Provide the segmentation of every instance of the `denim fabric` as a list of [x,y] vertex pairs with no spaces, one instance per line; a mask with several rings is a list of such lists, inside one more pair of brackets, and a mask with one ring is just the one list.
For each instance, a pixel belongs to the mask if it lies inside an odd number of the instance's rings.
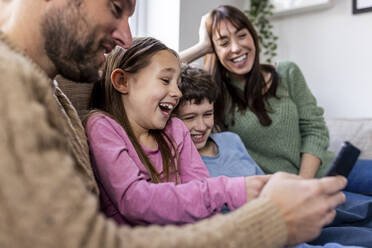
[[353,168],[348,177],[348,184],[345,190],[350,192],[366,194],[371,194],[372,196],[372,160],[363,160],[359,159],[356,163]]
[[336,242],[345,245],[355,245],[367,247],[372,247],[372,197],[365,195],[348,192],[345,191],[346,199],[345,203],[337,208],[337,213],[333,222],[322,230],[321,234],[318,238],[311,242],[311,244],[318,245],[322,245],[328,242]]
[[328,243],[324,245],[321,246],[317,245],[312,245],[304,243],[297,246],[291,248],[322,248],[320,247],[325,248],[360,248],[360,246],[346,246],[335,243]]
[[[372,196],[369,196],[345,191],[346,198],[346,202],[337,208],[337,214],[335,220],[328,226],[324,228],[320,236],[310,244],[301,244],[295,248],[327,247],[325,248],[337,248],[346,247],[343,245],[349,245],[348,247],[372,247]],[[250,159],[241,159],[242,156],[237,155],[240,150],[236,145],[242,142],[227,142],[227,138],[233,138],[233,136],[229,134],[216,134],[212,137],[219,149],[219,155],[216,157],[209,157],[201,156],[212,176],[218,176],[222,175],[231,176],[250,176],[260,173],[243,169],[246,168],[253,168],[254,162]],[[372,191],[372,160],[358,160],[355,165],[348,178],[348,185],[346,189],[350,191],[367,193]],[[235,167],[233,169],[230,165],[238,163],[241,168]],[[228,208],[224,207],[222,212],[225,213],[229,212]],[[231,169],[227,171],[224,167],[232,168]],[[248,153],[244,152],[247,156],[242,157],[249,157]]]

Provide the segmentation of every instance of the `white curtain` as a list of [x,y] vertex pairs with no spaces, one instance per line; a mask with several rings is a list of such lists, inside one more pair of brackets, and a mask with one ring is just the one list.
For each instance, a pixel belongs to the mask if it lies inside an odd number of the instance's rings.
[[147,31],[146,28],[146,24],[147,10],[146,8],[147,4],[147,0],[137,0],[136,3],[136,7],[135,11],[133,15],[129,20],[129,22],[131,29],[133,37],[140,36],[145,36]]

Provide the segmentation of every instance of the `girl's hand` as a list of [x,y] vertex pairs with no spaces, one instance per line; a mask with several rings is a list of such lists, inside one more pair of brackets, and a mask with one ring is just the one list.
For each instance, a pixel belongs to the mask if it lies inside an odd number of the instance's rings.
[[208,11],[208,13],[202,16],[200,25],[199,30],[199,42],[200,46],[202,46],[205,53],[212,53],[213,51],[211,40],[209,36],[207,31],[206,22],[209,17],[210,13]]
[[263,188],[269,179],[270,179],[271,175],[260,175],[258,176],[253,176],[245,177],[246,188],[247,198],[247,202],[248,202],[258,197],[260,194]]

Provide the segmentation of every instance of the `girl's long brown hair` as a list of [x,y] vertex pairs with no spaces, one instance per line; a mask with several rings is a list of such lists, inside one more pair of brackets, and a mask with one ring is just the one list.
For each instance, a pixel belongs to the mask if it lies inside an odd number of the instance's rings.
[[[97,112],[101,112],[113,118],[124,128],[138,155],[148,172],[152,182],[157,183],[161,182],[161,175],[153,165],[135,136],[129,121],[123,104],[121,98],[121,93],[114,88],[111,82],[111,75],[114,70],[119,68],[129,73],[140,73],[140,70],[150,64],[152,56],[156,53],[163,50],[169,51],[178,57],[177,53],[167,47],[162,43],[156,39],[147,37],[148,38],[135,38],[131,47],[126,50],[118,46],[107,56],[101,80],[94,84],[90,99],[89,108],[91,111],[86,120],[93,114]],[[155,139],[162,157],[163,165],[163,172],[165,175],[165,180],[169,181],[171,175],[175,175],[177,180],[177,166],[176,162],[178,155],[176,147],[170,137],[162,130],[150,130],[149,132]]]
[[[225,130],[230,124],[234,125],[234,116],[236,105],[240,112],[244,112],[249,108],[257,117],[262,126],[269,126],[272,122],[268,114],[265,104],[266,99],[271,96],[276,97],[276,91],[279,80],[278,74],[272,65],[264,64],[260,64],[259,59],[259,42],[257,34],[253,26],[245,14],[238,9],[234,7],[226,5],[222,5],[212,11],[206,23],[209,36],[215,53],[205,55],[204,63],[204,67],[213,77],[218,86],[220,93],[215,105],[217,126]],[[250,72],[245,75],[246,82],[243,92],[239,89],[231,84],[230,73],[221,63],[217,57],[212,39],[214,33],[219,31],[219,25],[222,20],[227,20],[239,30],[245,28],[247,28],[253,39],[256,51],[254,63]],[[261,94],[267,85],[262,74],[263,70],[271,75],[271,86],[265,94]],[[226,112],[234,113],[231,123],[226,123],[225,116]],[[228,105],[231,109],[226,109]]]

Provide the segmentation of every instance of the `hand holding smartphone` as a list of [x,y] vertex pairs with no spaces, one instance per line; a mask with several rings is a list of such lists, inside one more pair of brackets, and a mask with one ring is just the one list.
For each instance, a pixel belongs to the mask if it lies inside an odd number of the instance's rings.
[[357,160],[359,156],[361,151],[356,147],[349,142],[345,141],[342,146],[339,152],[333,161],[327,173],[326,172],[326,176],[330,176],[341,175],[347,178],[349,174]]

